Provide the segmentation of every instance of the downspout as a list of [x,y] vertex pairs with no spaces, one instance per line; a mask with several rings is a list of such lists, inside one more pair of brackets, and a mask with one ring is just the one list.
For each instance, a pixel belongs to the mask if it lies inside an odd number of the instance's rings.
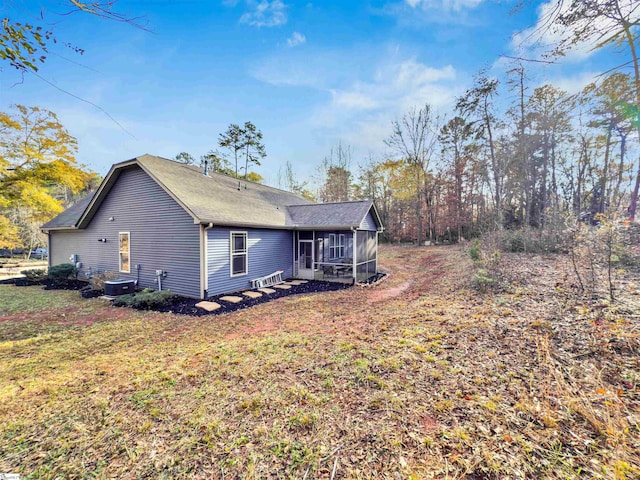
[[47,231],[47,248],[48,246],[47,255],[47,262],[48,268],[51,268],[51,251],[52,253],[51,246],[51,232],[49,231]]
[[201,240],[200,238],[201,249],[200,256],[201,260],[201,264],[200,268],[201,276],[200,280],[201,282],[201,298],[204,299],[208,294],[208,260],[207,256],[208,246],[208,238],[207,231],[214,227],[211,222],[206,225],[201,224]]

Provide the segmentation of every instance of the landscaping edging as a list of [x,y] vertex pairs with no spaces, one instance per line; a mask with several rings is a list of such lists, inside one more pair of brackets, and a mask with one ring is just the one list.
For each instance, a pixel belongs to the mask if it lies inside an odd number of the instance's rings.
[[[230,294],[224,294],[208,297],[207,301],[219,303],[220,308],[211,312],[194,306],[202,300],[177,296],[170,305],[152,310],[154,311],[172,313],[193,316],[203,316],[224,314],[248,308],[280,298],[292,295],[316,293],[340,290],[351,287],[353,285],[336,282],[331,282],[312,280],[307,281],[309,282],[299,285],[291,285],[290,289],[284,290],[276,289],[275,293],[267,294],[262,294],[262,296],[257,298],[243,298],[242,302],[236,303],[228,302],[220,299]],[[243,295],[239,292],[238,296]],[[246,291],[255,291],[247,289]]]
[[[352,287],[352,284],[314,280],[310,280],[300,285],[291,284],[289,289],[275,289],[274,293],[268,294],[264,293],[258,298],[243,297],[242,302],[236,303],[228,302],[220,299],[230,294],[224,294],[208,297],[207,301],[218,303],[221,307],[211,313],[195,305],[202,300],[175,295],[175,299],[169,305],[150,310],[154,311],[194,316],[218,315],[248,308],[276,299],[293,295],[316,293],[341,290]],[[84,280],[72,279],[47,279],[35,281],[22,277],[4,280],[0,280],[0,284],[22,286],[42,286],[46,290],[78,290],[83,298],[91,298],[101,295],[103,292],[91,287],[90,283]],[[237,294],[242,297],[242,292]],[[244,291],[256,291],[248,289]]]

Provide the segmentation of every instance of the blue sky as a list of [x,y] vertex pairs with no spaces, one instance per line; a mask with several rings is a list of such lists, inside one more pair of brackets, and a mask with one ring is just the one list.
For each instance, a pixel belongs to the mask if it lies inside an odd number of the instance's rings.
[[[523,37],[520,33],[536,25],[547,4],[530,0],[514,15],[515,0],[396,0],[296,2],[292,0],[119,0],[114,9],[131,17],[139,15],[149,31],[83,14],[61,16],[64,1],[4,0],[0,14],[22,22],[39,13],[38,5],[44,5],[44,18],[53,24],[57,38],[84,49],[82,56],[59,44],[39,72],[43,80],[27,74],[23,80],[5,65],[0,73],[0,109],[6,112],[11,104],[37,105],[54,111],[79,143],[78,160],[103,175],[112,164],[146,152],[171,158],[183,150],[197,157],[216,147],[218,136],[231,123],[253,122],[263,133],[268,156],[258,170],[269,184],[277,185],[277,171],[289,160],[299,178],[309,178],[318,164],[339,141],[353,147],[353,170],[369,156],[381,159],[388,153],[383,141],[390,133],[390,122],[411,108],[428,102],[443,113],[450,110],[456,98],[469,88],[480,67],[499,77],[506,61],[499,55],[515,55]],[[555,65],[527,64],[533,87],[544,82],[575,92],[608,67],[622,62],[611,50],[593,55],[584,47]],[[55,87],[102,107],[117,123],[93,106],[64,93]],[[534,47],[524,50],[527,56],[536,56]]]

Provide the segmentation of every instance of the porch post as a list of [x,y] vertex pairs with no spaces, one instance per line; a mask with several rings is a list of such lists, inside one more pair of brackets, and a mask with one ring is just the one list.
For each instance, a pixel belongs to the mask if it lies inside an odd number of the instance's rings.
[[315,236],[315,230],[313,230],[312,233],[312,270],[314,273],[314,279],[315,277],[316,255],[315,250],[316,248],[315,243],[316,245]]
[[379,233],[376,229],[376,234],[375,241],[376,239],[375,252],[375,272],[377,275],[378,255],[378,239]]
[[297,231],[293,231],[292,234],[293,241],[292,258],[292,276],[297,279],[298,272],[296,266],[296,247]]
[[357,244],[356,231],[355,229],[351,232],[353,232],[353,244],[352,248],[353,252],[353,265],[352,269],[353,273],[353,278],[357,280],[356,270],[357,266]]

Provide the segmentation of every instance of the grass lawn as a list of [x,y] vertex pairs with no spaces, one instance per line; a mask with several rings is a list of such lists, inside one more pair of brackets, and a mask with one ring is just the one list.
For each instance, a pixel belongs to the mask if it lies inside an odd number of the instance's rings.
[[45,291],[31,287],[0,286],[0,470],[37,478],[432,478],[444,479],[571,478],[640,478],[640,395],[637,276],[627,282],[619,304],[612,306],[574,295],[569,260],[561,256],[504,256],[509,282],[501,292],[478,292],[470,288],[473,267],[467,255],[459,247],[381,248],[381,264],[391,275],[374,287],[284,298],[243,311],[211,317],[188,317],[115,308],[98,299],[81,300],[76,292]]

